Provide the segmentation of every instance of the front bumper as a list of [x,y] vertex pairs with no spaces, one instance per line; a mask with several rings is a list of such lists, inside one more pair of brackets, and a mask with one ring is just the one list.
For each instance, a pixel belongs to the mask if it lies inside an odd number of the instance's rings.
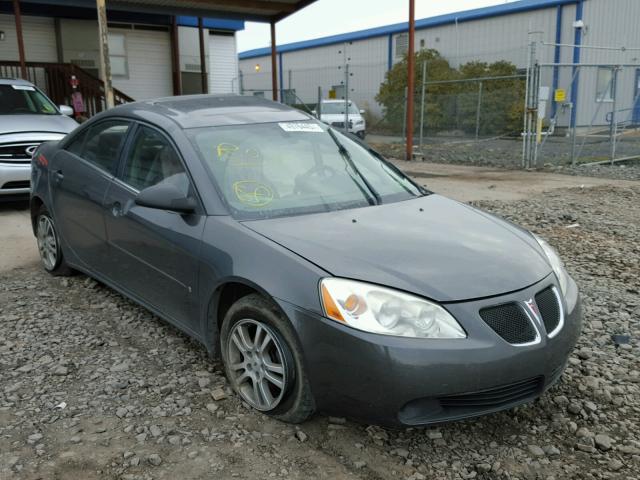
[[29,194],[30,190],[29,186],[31,173],[31,167],[30,163],[18,163],[0,162],[0,196],[19,195]]
[[468,338],[460,340],[436,340],[412,339],[372,334],[353,329],[285,302],[278,301],[297,331],[305,357],[306,369],[318,409],[326,413],[349,417],[371,423],[394,426],[412,426],[438,423],[481,415],[507,409],[535,399],[558,380],[581,331],[581,304],[575,283],[571,279],[564,305],[565,321],[562,330],[551,339],[543,333],[538,344],[526,346],[515,346],[508,343],[495,333],[478,315],[481,308],[511,301],[527,301],[556,280],[552,275],[535,285],[517,292],[495,298],[444,305],[468,332]]

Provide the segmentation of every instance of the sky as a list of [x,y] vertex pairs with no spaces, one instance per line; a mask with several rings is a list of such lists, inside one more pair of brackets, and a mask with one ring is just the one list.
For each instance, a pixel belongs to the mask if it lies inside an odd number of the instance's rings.
[[[408,0],[317,0],[315,3],[279,22],[276,28],[276,44],[288,43],[401,22],[408,20]],[[415,0],[417,19],[493,5],[510,3],[504,0]],[[247,22],[244,30],[237,33],[237,44],[238,52],[269,46],[269,25],[264,23]]]

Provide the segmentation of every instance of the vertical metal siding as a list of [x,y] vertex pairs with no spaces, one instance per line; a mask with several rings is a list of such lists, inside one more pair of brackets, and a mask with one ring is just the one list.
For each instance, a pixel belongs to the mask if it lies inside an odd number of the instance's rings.
[[239,91],[238,82],[238,65],[235,36],[215,35],[209,35],[208,46],[208,79],[209,93],[214,94],[219,94],[236,93]]
[[[23,23],[23,36],[25,44],[25,55],[28,62],[57,62],[56,41],[54,22],[52,18],[28,16],[23,15],[22,19]],[[0,31],[5,31],[5,40],[0,43],[0,60],[6,60],[15,61],[19,60],[17,41],[14,16],[1,14],[0,17]]]

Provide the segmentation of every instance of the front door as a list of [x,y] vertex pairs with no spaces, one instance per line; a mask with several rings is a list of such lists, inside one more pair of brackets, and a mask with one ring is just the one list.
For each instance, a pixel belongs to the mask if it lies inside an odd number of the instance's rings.
[[130,126],[129,122],[118,120],[108,120],[95,125],[77,135],[65,148],[57,153],[51,166],[53,212],[68,258],[95,272],[101,273],[107,259],[103,203],[109,184],[115,173],[121,149]]
[[206,218],[199,206],[194,214],[183,214],[140,206],[135,203],[135,198],[140,190],[164,182],[171,182],[187,195],[196,196],[183,163],[173,145],[164,134],[154,128],[139,125],[134,133],[126,153],[122,170],[110,186],[105,197],[107,240],[111,262],[108,277],[144,302],[160,311],[163,316],[196,333],[199,327],[198,320],[197,278],[200,244]]
[[634,86],[634,94],[633,125],[640,125],[640,69],[636,69],[636,74]]

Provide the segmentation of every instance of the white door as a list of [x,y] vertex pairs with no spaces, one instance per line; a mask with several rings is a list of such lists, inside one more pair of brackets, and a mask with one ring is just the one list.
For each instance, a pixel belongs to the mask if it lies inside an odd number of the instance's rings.
[[209,35],[209,61],[208,70],[209,94],[239,93],[238,78],[238,64],[236,48],[236,40],[234,35]]

